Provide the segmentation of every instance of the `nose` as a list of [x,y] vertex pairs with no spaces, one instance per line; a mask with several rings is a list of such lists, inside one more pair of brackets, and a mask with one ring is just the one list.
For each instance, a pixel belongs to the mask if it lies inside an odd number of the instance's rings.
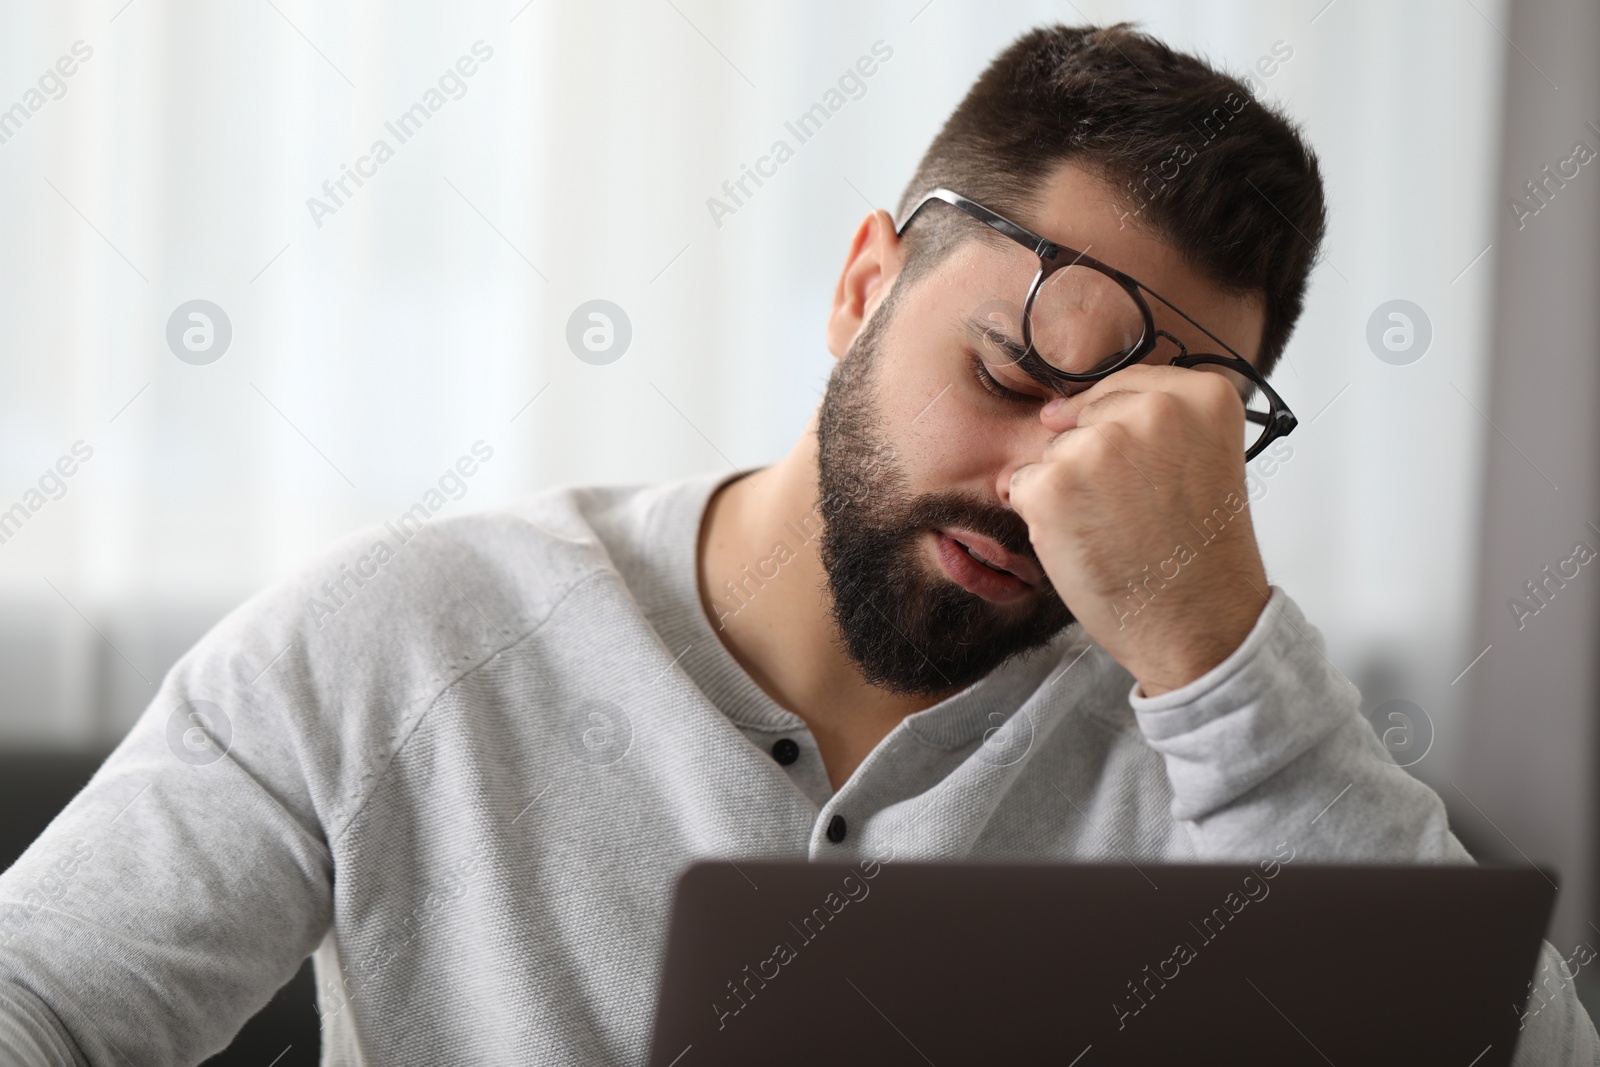
[[1010,485],[1013,474],[1023,467],[1039,461],[1042,457],[1042,444],[1030,455],[1022,455],[1016,456],[1003,465],[996,474],[995,493],[1002,505],[1010,508]]
[[1056,410],[1047,415],[1041,410],[1037,432],[1024,443],[1019,442],[1018,448],[1019,454],[1015,454],[997,471],[995,489],[998,499],[1006,506],[1010,506],[1010,481],[1016,470],[1041,460],[1044,448],[1058,435],[1076,428],[1079,404],[1071,397],[1089,387],[1085,386],[1068,395]]
[[1009,492],[1011,476],[1020,464],[1008,463],[998,472],[995,486],[996,496],[1004,506],[1010,507]]

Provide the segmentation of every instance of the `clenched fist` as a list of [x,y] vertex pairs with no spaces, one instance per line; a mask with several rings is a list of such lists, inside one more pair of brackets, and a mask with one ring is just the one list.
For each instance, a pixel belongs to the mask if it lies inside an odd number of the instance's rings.
[[1038,462],[1017,469],[1010,480],[1009,503],[1028,524],[1032,544],[1055,589],[1086,631],[1137,679],[1142,696],[1154,696],[1194,681],[1237,649],[1257,621],[1270,593],[1247,504],[1243,401],[1228,376],[1212,371],[1140,364],[1112,374],[1081,393],[1045,404],[1039,417],[1056,433]]

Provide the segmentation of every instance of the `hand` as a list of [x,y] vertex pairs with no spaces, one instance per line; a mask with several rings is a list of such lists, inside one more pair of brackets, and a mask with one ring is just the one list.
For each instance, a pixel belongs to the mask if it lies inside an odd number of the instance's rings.
[[1045,404],[1040,419],[1056,433],[1038,462],[1017,469],[1010,480],[1010,504],[1029,526],[1030,540],[1057,593],[1092,637],[1136,677],[1142,696],[1154,696],[1194,681],[1237,649],[1257,621],[1270,593],[1249,513],[1244,465],[1243,402],[1228,377],[1220,373],[1138,364],[1103,378],[1081,393]]

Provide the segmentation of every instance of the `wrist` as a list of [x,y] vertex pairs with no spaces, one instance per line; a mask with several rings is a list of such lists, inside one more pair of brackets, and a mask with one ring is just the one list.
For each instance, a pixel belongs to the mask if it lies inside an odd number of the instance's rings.
[[1137,692],[1148,699],[1190,684],[1213,670],[1239,649],[1257,624],[1272,594],[1264,575],[1257,580],[1246,580],[1226,598],[1208,598],[1196,606],[1190,617],[1155,644],[1149,657],[1144,657],[1131,671],[1137,682]]

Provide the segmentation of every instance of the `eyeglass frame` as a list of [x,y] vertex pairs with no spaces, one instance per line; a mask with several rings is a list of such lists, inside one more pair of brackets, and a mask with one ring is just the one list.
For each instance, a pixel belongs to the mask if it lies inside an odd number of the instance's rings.
[[[1232,347],[1170,301],[1137,279],[1080,251],[1052,241],[951,189],[940,187],[927,192],[896,226],[896,235],[901,237],[915,216],[930,202],[946,202],[1038,255],[1041,264],[1022,305],[1023,351],[1014,364],[1034,381],[1066,397],[1065,383],[1095,382],[1147,358],[1164,336],[1180,350],[1169,365],[1189,368],[1210,363],[1234,371],[1247,379],[1268,398],[1269,412],[1246,410],[1246,420],[1266,427],[1260,438],[1246,450],[1246,462],[1256,457],[1270,443],[1289,434],[1298,425],[1298,419],[1255,367]],[[1058,270],[1071,266],[1085,266],[1108,276],[1130,295],[1141,312],[1143,323],[1142,337],[1109,367],[1082,373],[1067,372],[1050,365],[1032,344],[1032,306],[1044,282]],[[1150,294],[1229,353],[1189,353],[1186,345],[1168,331],[1156,328],[1151,308],[1142,293]]]

